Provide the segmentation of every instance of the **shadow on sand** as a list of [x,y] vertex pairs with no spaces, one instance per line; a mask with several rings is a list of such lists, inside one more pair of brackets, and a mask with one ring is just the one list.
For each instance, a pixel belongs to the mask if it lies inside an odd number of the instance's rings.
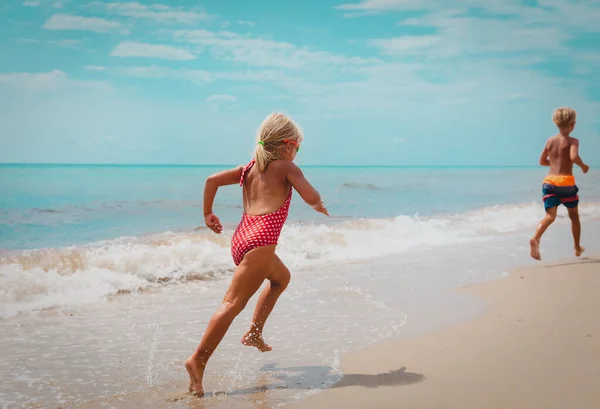
[[207,393],[205,397],[224,395],[233,396],[248,395],[280,389],[311,390],[315,389],[340,388],[354,386],[358,386],[370,388],[376,388],[382,386],[393,386],[414,384],[425,380],[425,376],[417,373],[407,372],[405,367],[387,372],[373,375],[369,374],[336,374],[330,366],[312,366],[279,368],[275,363],[261,367],[260,371],[264,373],[270,373],[271,377],[281,381],[276,383],[269,383],[256,387],[236,390],[228,392],[219,392]]
[[545,268],[551,268],[569,266],[587,264],[596,264],[600,263],[600,259],[596,258],[591,258],[583,257],[577,261],[563,263],[555,264],[550,264],[542,267]]

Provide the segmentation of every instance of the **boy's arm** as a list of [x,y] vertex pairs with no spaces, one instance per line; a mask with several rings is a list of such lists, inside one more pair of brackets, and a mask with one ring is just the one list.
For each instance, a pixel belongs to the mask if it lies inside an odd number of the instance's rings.
[[206,179],[204,193],[204,215],[206,216],[212,214],[214,201],[218,188],[222,186],[231,185],[239,183],[243,169],[243,165],[238,167],[213,174]]
[[576,139],[574,137],[570,147],[570,158],[573,163],[576,164],[581,167],[584,164],[579,155],[579,141]]
[[323,206],[320,194],[308,181],[299,167],[293,163],[289,163],[289,167],[287,171],[287,179],[293,187],[300,195],[305,202],[316,210],[325,214],[328,214],[326,209]]
[[548,158],[549,154],[549,152],[548,148],[549,142],[546,142],[546,143],[542,152],[540,158],[539,162],[541,166],[550,166],[550,162]]
[[583,173],[587,173],[588,169],[589,171],[589,166],[586,165],[580,157],[579,154],[579,143],[578,139],[573,138],[573,141],[570,147],[570,158],[573,163],[579,166],[580,166],[583,171]]

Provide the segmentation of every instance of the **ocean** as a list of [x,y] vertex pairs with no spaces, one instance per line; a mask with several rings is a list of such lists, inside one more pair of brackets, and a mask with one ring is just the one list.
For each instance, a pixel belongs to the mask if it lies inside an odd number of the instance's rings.
[[[242,211],[240,186],[221,187],[213,209],[226,227],[220,236],[204,228],[202,210],[203,182],[208,175],[227,167],[217,166],[0,165],[0,351],[0,407],[117,407],[197,407],[186,393],[187,383],[183,362],[195,348],[213,311],[218,306],[234,270],[228,244]],[[268,355],[241,346],[239,339],[248,325],[256,296],[232,327],[207,368],[205,389],[217,392],[202,400],[202,408],[248,407],[271,408],[325,388],[339,379],[338,364],[343,353],[391,337],[409,336],[476,316],[485,308],[478,300],[453,292],[454,288],[501,277],[515,267],[530,265],[528,241],[543,214],[540,185],[546,170],[541,168],[357,167],[303,167],[304,173],[321,194],[331,217],[315,213],[296,193],[276,252],[292,271],[292,281],[266,325],[265,340],[275,347]],[[600,233],[600,172],[592,170],[586,175],[576,174],[581,197],[582,245],[597,253]],[[566,210],[561,208],[558,219],[542,240],[542,258],[547,261],[573,257],[573,247]]]

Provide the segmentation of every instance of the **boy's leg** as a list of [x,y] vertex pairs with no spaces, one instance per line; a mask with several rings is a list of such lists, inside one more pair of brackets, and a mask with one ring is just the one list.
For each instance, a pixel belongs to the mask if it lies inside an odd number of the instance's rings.
[[580,244],[581,228],[578,210],[578,205],[568,209],[568,213],[571,221],[572,231],[574,242],[575,253],[578,258],[585,250]]
[[274,254],[275,246],[268,246],[255,249],[246,254],[242,262],[237,268],[231,283],[219,308],[213,315],[203,336],[195,352],[185,363],[186,368],[190,377],[189,391],[199,396],[203,395],[202,379],[207,362],[224,336],[234,319],[244,308],[248,301],[260,287],[267,276]]
[[275,255],[267,278],[269,282],[260,295],[254,312],[250,329],[242,338],[241,342],[247,346],[254,346],[262,352],[272,351],[272,347],[268,345],[264,342],[262,334],[265,323],[276,303],[279,297],[288,285],[291,277],[290,272],[277,255]]
[[530,253],[533,258],[537,260],[541,260],[541,256],[539,252],[539,247],[541,238],[544,233],[551,224],[555,221],[558,207],[554,206],[546,209],[546,214],[539,224],[536,230],[534,237],[530,241]]

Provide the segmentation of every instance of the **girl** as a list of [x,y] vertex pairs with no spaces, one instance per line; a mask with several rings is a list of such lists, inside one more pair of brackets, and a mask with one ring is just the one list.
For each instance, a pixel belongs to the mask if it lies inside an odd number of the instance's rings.
[[287,217],[292,194],[292,187],[297,191],[305,202],[321,213],[329,215],[318,193],[305,178],[300,169],[293,163],[303,138],[301,130],[290,118],[283,114],[276,113],[268,116],[263,122],[259,130],[254,158],[246,167],[241,166],[212,175],[206,181],[204,195],[204,213],[206,225],[217,234],[222,233],[222,225],[212,210],[214,198],[219,187],[238,183],[242,186],[244,213],[232,239],[231,250],[233,260],[237,267],[222,304],[212,317],[196,351],[185,363],[190,379],[189,392],[201,397],[204,393],[202,381],[206,364],[225,334],[234,319],[245,307],[247,303],[266,279],[270,282],[261,293],[254,312],[250,329],[242,338],[242,344],[255,347],[262,352],[271,351],[271,347],[264,342],[262,335],[264,325],[276,302],[290,281],[290,272],[275,253],[278,238]]

